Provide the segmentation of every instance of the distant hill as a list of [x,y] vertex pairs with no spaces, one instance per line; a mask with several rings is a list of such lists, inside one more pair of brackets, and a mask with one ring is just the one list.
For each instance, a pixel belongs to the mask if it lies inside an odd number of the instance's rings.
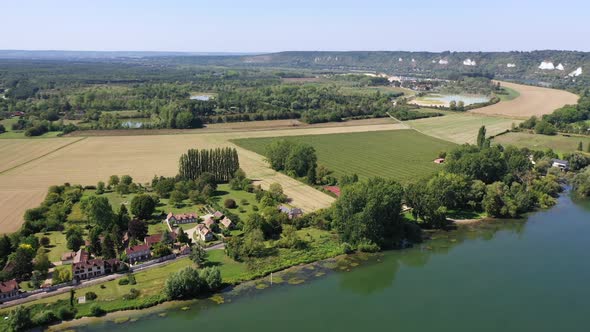
[[317,70],[343,70],[376,71],[394,75],[447,77],[461,73],[465,74],[493,76],[500,79],[516,80],[527,83],[552,86],[590,85],[590,53],[573,51],[548,51],[516,52],[443,52],[439,53],[427,52],[380,51],[354,52],[286,52],[240,57],[241,64],[247,66],[261,66],[307,68]]
[[159,52],[137,51],[74,51],[52,50],[41,50],[37,51],[21,50],[0,50],[0,59],[18,59],[41,60],[101,60],[114,59],[137,58],[164,57],[197,56],[235,56],[254,55],[258,53],[248,53],[244,52],[240,53],[222,52]]

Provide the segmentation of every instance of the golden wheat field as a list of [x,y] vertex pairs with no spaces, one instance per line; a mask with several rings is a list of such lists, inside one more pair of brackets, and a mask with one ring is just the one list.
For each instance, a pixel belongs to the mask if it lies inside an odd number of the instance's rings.
[[567,91],[540,87],[524,85],[500,81],[501,85],[518,91],[520,95],[514,99],[509,101],[505,101],[489,106],[469,111],[485,115],[496,115],[521,119],[525,119],[534,116],[540,116],[552,113],[554,110],[567,104],[576,104],[578,100],[579,96]]
[[[59,138],[51,139],[51,143],[39,146],[20,139],[18,143],[1,139],[0,148],[6,145],[19,152],[18,156],[31,155],[30,159],[3,154],[0,158],[0,164],[9,163],[19,166],[0,174],[0,233],[9,233],[17,230],[22,223],[22,215],[26,209],[36,206],[42,201],[49,186],[66,182],[85,185],[95,184],[100,180],[106,181],[111,174],[129,174],[138,182],[144,183],[150,181],[154,175],[170,176],[177,172],[177,162],[180,155],[190,148],[209,148],[223,146],[235,146],[228,140],[236,138],[259,137],[275,137],[299,135],[312,135],[336,133],[401,129],[403,125],[393,123],[337,127],[319,127],[292,129],[175,135],[117,136],[102,136],[82,138]],[[239,153],[241,166],[249,176],[266,188],[273,182],[281,183],[286,193],[295,205],[309,212],[331,205],[333,198],[294,179],[270,169],[260,155],[237,147]],[[45,141],[35,140],[36,143]]]

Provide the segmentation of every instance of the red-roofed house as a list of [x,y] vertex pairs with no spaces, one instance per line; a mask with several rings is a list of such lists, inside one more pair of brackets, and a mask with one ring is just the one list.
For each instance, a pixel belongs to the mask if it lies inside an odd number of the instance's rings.
[[213,234],[206,225],[202,224],[198,224],[196,228],[196,234],[200,239],[202,241],[207,242],[212,240],[213,238]]
[[225,217],[224,217],[220,222],[223,227],[227,229],[232,229],[234,228],[234,224],[233,223],[229,218]]
[[86,251],[82,249],[79,249],[76,253],[74,257],[73,262],[74,264],[82,262],[89,260],[90,256],[90,254]]
[[125,251],[128,260],[130,264],[133,264],[137,262],[149,259],[151,254],[150,249],[150,245],[146,244],[140,244],[142,245],[137,245],[130,248],[126,248]]
[[6,281],[0,283],[0,303],[10,299],[18,295],[19,293],[19,289],[18,282],[14,279]]
[[171,224],[180,224],[193,223],[198,222],[198,215],[195,213],[176,214],[176,215],[171,212],[167,215],[166,221]]
[[152,235],[149,235],[144,238],[144,243],[150,247],[156,244],[157,243],[161,242],[162,236],[162,234],[156,234]]
[[222,212],[218,211],[216,211],[213,215],[214,218],[219,219],[223,217],[225,215]]
[[341,192],[339,187],[337,186],[324,186],[324,189],[331,192],[338,197],[340,196]]
[[208,227],[206,228],[211,228],[212,225],[215,224],[216,221],[210,216],[208,218],[207,217],[203,223],[203,224]]

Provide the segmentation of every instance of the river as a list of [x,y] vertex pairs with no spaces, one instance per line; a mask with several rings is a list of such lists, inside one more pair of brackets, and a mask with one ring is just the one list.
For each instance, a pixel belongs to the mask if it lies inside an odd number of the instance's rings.
[[411,249],[352,259],[325,268],[328,264],[306,268],[297,275],[285,276],[291,280],[260,289],[269,285],[267,279],[262,287],[246,287],[224,295],[225,303],[217,304],[207,299],[193,302],[181,311],[180,306],[156,309],[155,313],[141,316],[136,322],[116,324],[105,319],[76,329],[80,331],[124,331],[128,332],[195,331],[361,331],[366,330],[405,331],[588,331],[590,319],[590,288],[588,284],[590,277],[590,203],[576,202],[564,194],[552,209],[531,214],[527,219],[497,221],[483,225],[462,226],[459,230],[439,235],[420,246]]

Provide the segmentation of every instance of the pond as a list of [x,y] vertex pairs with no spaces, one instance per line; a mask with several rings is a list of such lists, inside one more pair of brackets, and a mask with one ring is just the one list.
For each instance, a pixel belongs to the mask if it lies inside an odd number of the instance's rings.
[[458,101],[463,101],[465,106],[480,103],[484,103],[489,102],[490,98],[486,96],[474,95],[460,95],[432,94],[428,94],[415,100],[420,104],[428,104],[432,105],[449,106],[450,101],[460,102]]
[[103,319],[98,323],[77,328],[78,331],[119,331],[133,332],[188,331],[362,331],[366,330],[401,331],[588,331],[588,307],[590,271],[588,256],[590,249],[590,203],[575,202],[565,194],[552,209],[531,214],[527,219],[494,221],[483,224],[461,226],[459,230],[436,235],[433,239],[415,248],[368,256],[354,256],[341,261],[315,264],[283,276],[271,286],[268,278],[255,287],[244,285],[222,295],[223,305],[207,299],[192,302],[182,310],[178,307],[169,307],[140,317],[133,323],[116,324]]
[[208,101],[213,98],[212,97],[211,95],[191,95],[190,98],[190,100]]
[[132,118],[134,119],[126,120],[121,122],[121,126],[124,128],[128,128],[133,129],[142,128],[146,123],[150,123],[152,119],[148,118]]

